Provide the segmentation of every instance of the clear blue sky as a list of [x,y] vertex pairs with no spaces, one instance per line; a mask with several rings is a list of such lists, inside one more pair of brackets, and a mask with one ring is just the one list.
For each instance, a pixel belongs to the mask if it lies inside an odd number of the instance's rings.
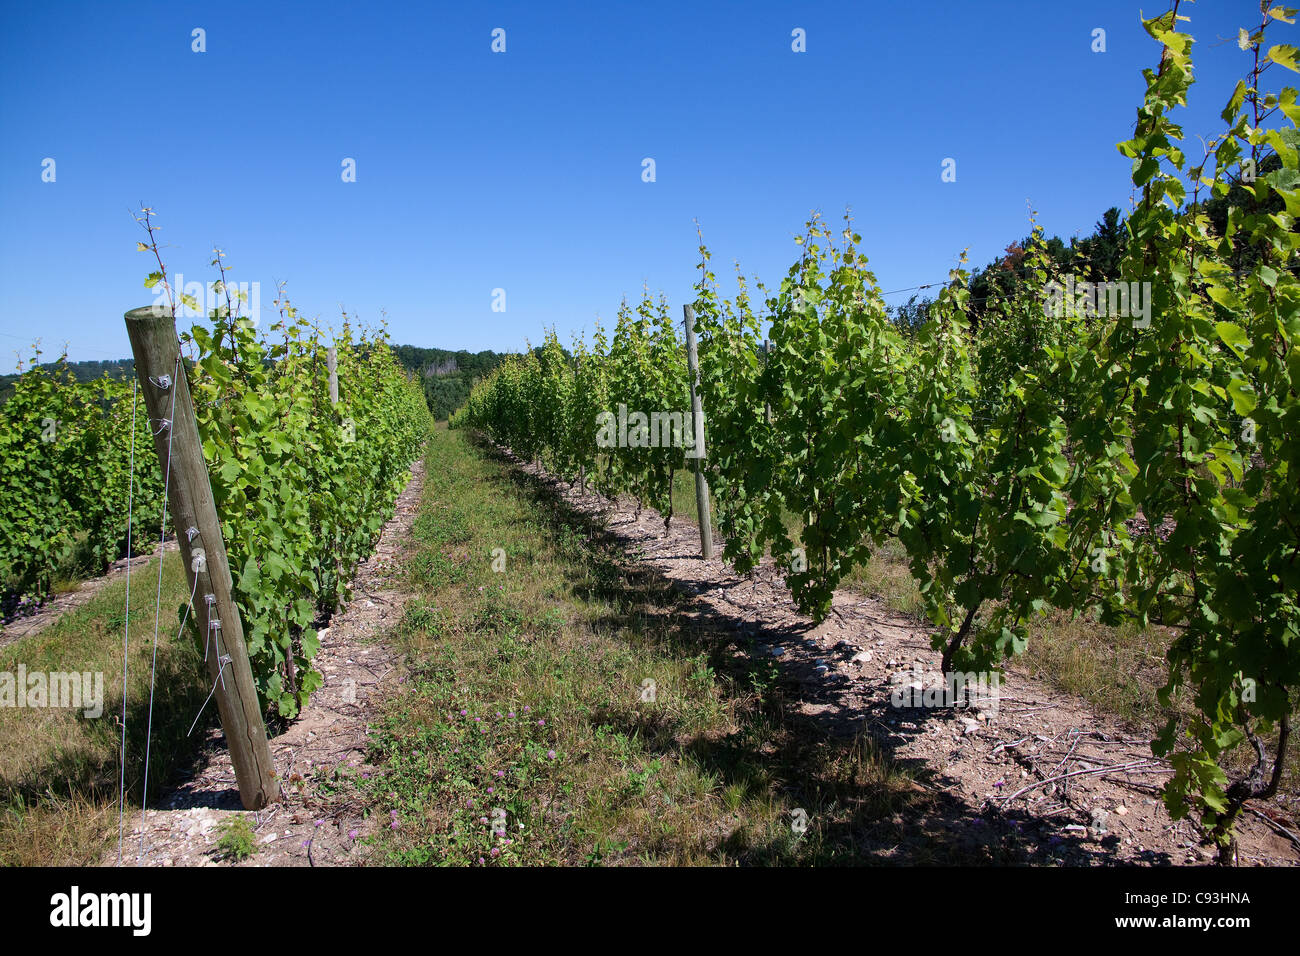
[[[395,341],[449,348],[513,350],[554,323],[564,339],[648,284],[679,309],[696,277],[696,216],[723,275],[732,259],[774,284],[798,253],[791,239],[814,207],[833,219],[851,206],[873,267],[885,291],[942,278],[965,246],[979,266],[1027,231],[1028,201],[1050,234],[1087,234],[1107,206],[1129,207],[1129,163],[1114,150],[1131,128],[1143,89],[1140,70],[1156,62],[1159,49],[1140,29],[1138,2],[932,2],[380,3],[54,2],[3,5],[0,37],[0,372],[38,335],[49,354],[68,340],[72,359],[126,356],[123,311],[152,301],[141,280],[151,267],[130,211],[144,200],[160,217],[169,271],[208,281],[211,246],[221,244],[238,280],[261,282],[264,311],[280,278],[303,311],[336,323],[340,304],[374,322],[386,308]],[[1198,42],[1188,133],[1209,133],[1247,59],[1230,38],[1259,19],[1252,0],[1183,4]],[[357,182],[340,180],[344,157],[357,161]],[[492,312],[492,289],[506,289],[507,312]],[[956,159],[957,182],[940,181],[945,157]],[[191,52],[194,27],[205,29],[207,53]],[[506,29],[506,53],[490,51],[495,27]],[[1090,51],[1095,27],[1106,29],[1106,53]],[[807,53],[791,51],[794,28],[806,30]],[[657,182],[641,181],[645,156],[655,159]],[[56,182],[41,182],[44,158],[56,160]],[[1274,42],[1295,42],[1294,27],[1279,27]],[[1148,17],[1167,8],[1167,0],[1146,0]]]

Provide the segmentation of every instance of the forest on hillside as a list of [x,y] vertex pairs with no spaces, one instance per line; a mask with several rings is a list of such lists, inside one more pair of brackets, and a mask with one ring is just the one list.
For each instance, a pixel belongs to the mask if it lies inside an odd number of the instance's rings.
[[392,350],[404,367],[420,376],[427,403],[436,420],[445,420],[465,403],[474,382],[491,371],[505,358],[504,354],[486,350],[475,353],[463,350],[454,351],[397,344]]

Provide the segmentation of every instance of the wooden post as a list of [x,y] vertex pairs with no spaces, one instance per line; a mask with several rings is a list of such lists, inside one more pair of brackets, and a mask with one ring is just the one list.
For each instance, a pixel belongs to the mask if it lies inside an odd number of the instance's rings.
[[168,506],[194,595],[192,612],[203,636],[208,675],[212,685],[244,808],[255,811],[278,799],[280,791],[246,647],[240,616],[233,599],[233,584],[200,440],[173,317],[167,309],[151,306],[126,312],[125,318],[141,392],[147,408],[161,470],[167,482]]
[[694,323],[695,317],[693,307],[685,303],[683,307],[692,413],[692,433],[694,441],[693,451],[698,520],[700,531],[703,559],[708,560],[712,558],[713,552],[709,490],[704,468],[706,454],[704,420],[702,405],[698,390],[699,370]]
[[[580,388],[580,379],[581,357],[574,355],[574,377],[575,389]],[[585,464],[579,466],[578,482],[579,481],[580,494],[585,495],[586,491],[586,485]]]
[[[764,338],[762,347],[763,351],[763,358],[764,374],[766,374],[767,366],[770,360],[770,341]],[[772,420],[771,409],[770,403],[765,402],[764,406],[765,420],[765,424],[770,425]]]
[[337,405],[339,400],[338,387],[337,364],[337,351],[336,347],[330,346],[327,352],[327,364],[329,380],[329,392],[330,400],[332,405]]

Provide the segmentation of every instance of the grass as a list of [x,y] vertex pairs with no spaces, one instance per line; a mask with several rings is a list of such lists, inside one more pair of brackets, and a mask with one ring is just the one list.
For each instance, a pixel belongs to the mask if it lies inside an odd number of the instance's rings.
[[[774,663],[740,654],[734,630],[711,619],[660,577],[624,556],[622,546],[561,504],[551,492],[457,432],[440,429],[431,438],[410,578],[417,597],[407,606],[395,634],[410,663],[402,688],[373,727],[371,760],[380,770],[365,783],[372,813],[384,822],[374,850],[383,862],[414,865],[838,863],[892,860],[904,838],[899,811],[931,800],[920,786],[865,740],[829,740],[790,709]],[[492,571],[493,549],[505,550],[505,571]],[[808,814],[804,833],[793,826],[796,809]]]
[[245,860],[253,856],[257,849],[254,831],[252,825],[244,814],[236,814],[222,822],[220,826],[220,835],[216,844],[217,853],[220,858],[241,861]]
[[[84,606],[72,610],[44,630],[0,649],[0,672],[15,673],[21,663],[27,672],[102,672],[104,697],[102,717],[88,719],[81,710],[0,707],[0,865],[84,865],[96,863],[117,835],[120,746],[123,687],[122,631],[127,619],[124,579],[111,583]],[[193,740],[184,736],[208,691],[200,657],[188,638],[176,639],[177,609],[189,597],[178,554],[165,555],[149,775],[151,799],[193,752]],[[126,779],[128,808],[140,806],[157,586],[157,559],[133,567],[129,631],[131,651],[127,669],[127,722]]]
[[903,546],[895,539],[887,539],[873,552],[865,565],[854,568],[841,585],[847,589],[881,600],[887,607],[904,614],[920,617],[924,614],[924,604],[909,567]]

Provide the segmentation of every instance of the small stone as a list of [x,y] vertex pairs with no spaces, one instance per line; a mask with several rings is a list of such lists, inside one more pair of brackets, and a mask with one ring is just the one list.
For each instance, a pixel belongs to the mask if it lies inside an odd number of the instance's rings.
[[968,735],[978,730],[979,726],[978,722],[970,718],[962,718],[961,722],[963,730],[963,735]]
[[870,662],[872,658],[871,651],[866,650],[858,653],[852,658],[852,663],[863,663]]
[[1095,808],[1092,812],[1090,825],[1088,829],[1091,835],[1095,838],[1107,833],[1107,822],[1109,818],[1109,812],[1100,808]]
[[1120,816],[1124,816],[1129,812],[1127,806],[1121,805],[1115,808],[1115,813]]

